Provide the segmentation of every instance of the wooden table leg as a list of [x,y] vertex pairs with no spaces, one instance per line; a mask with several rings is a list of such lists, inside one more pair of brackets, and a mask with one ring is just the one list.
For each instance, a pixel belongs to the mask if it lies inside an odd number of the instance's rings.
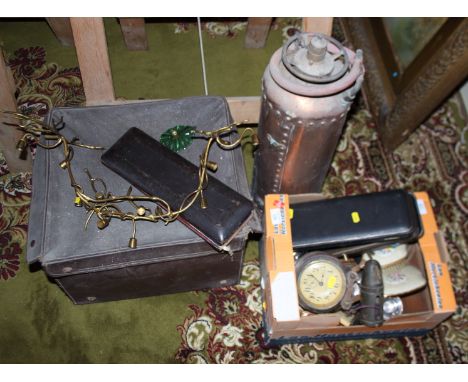
[[272,21],[272,18],[262,17],[248,17],[248,24],[245,39],[245,48],[263,48],[266,42]]
[[[399,92],[391,111],[387,116],[384,124],[377,125],[378,131],[383,144],[388,150],[393,150],[406,140],[409,135],[426,120],[437,107],[459,86],[465,81],[468,74],[468,19],[464,18],[454,19],[449,20],[453,25],[453,29],[449,37],[445,39],[435,37],[433,45],[426,47],[407,69],[406,76],[412,67],[416,69],[413,76],[407,76],[410,78]],[[405,83],[406,78],[404,76],[401,84]]]
[[[17,121],[9,117],[0,114],[0,148],[6,160],[10,173],[14,173],[27,171],[31,171],[32,165],[31,155],[29,154],[23,159],[19,159],[19,153],[16,149],[16,143],[21,138],[22,134],[13,127],[5,124],[2,122],[8,122],[12,123]],[[0,110],[16,111],[15,88],[12,74],[9,68],[6,64],[1,49],[0,50]]]
[[70,22],[70,18],[66,17],[59,17],[55,18],[46,18],[50,28],[51,28],[55,35],[62,45],[67,46],[74,46],[73,35]]
[[302,23],[302,28],[303,32],[317,32],[325,34],[331,36],[332,31],[333,19],[332,17],[306,17],[308,18],[303,18]]
[[92,105],[105,104],[114,101],[115,98],[111,71],[103,20],[102,18],[70,18],[71,25],[80,68],[87,105]]
[[145,26],[145,18],[119,18],[121,28],[124,39],[126,45],[129,50],[147,50],[148,48],[147,38]]
[[384,147],[390,152],[394,150],[407,139],[410,134],[421,125],[448,96],[460,85],[465,81],[468,74],[468,18],[450,18],[441,26],[437,32],[399,76],[397,83],[391,75],[393,64],[391,59],[384,49],[389,42],[377,37],[383,25],[383,20],[371,18],[351,18],[341,19],[345,34],[352,47],[362,49],[364,53],[364,61],[366,69],[366,75],[362,89],[369,109],[375,120],[380,139]]

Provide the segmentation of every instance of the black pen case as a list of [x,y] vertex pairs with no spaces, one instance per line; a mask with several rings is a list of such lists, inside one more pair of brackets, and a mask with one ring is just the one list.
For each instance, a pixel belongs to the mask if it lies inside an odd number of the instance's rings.
[[[169,203],[173,211],[178,209],[188,194],[196,190],[199,180],[198,176],[199,168],[178,154],[172,151],[144,132],[135,127],[130,129],[111,147],[102,155],[101,160],[104,165],[119,175],[142,192],[149,195],[155,195]],[[201,208],[200,200],[195,201],[195,203],[177,218],[181,222],[217,249],[222,250],[229,242],[251,214],[253,209],[252,202],[217,179],[208,174],[208,184],[203,193],[208,205],[205,209]]]
[[371,244],[388,244],[397,242],[406,243],[415,241],[422,235],[423,231],[415,198],[409,193],[403,190],[393,190],[388,191],[301,203],[290,205],[293,210],[292,229],[293,246],[295,250],[302,252],[314,250],[322,250],[347,247],[354,247]]

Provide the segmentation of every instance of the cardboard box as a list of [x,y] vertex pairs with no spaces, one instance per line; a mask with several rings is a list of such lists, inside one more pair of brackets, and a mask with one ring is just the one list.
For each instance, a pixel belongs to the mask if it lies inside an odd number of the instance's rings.
[[446,260],[448,256],[444,239],[438,229],[428,195],[423,192],[415,193],[424,229],[424,233],[418,243],[408,245],[411,255],[411,264],[423,271],[427,279],[427,285],[417,292],[403,296],[404,313],[387,321],[380,327],[373,328],[362,325],[345,326],[339,325],[340,315],[336,313],[318,314],[302,314],[298,301],[294,257],[293,253],[290,220],[294,211],[290,208],[294,203],[315,200],[323,197],[316,194],[290,195],[278,194],[266,195],[265,200],[264,226],[265,233],[260,246],[262,273],[262,283],[264,302],[264,318],[267,342],[274,343],[313,341],[420,335],[430,330],[449,317],[456,309],[455,299]]

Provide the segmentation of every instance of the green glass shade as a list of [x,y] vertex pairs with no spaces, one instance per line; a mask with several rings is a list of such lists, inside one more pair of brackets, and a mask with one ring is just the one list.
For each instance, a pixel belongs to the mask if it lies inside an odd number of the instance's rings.
[[160,139],[160,143],[173,151],[177,152],[181,150],[186,149],[192,142],[192,137],[196,129],[194,126],[177,125],[167,130],[161,134]]

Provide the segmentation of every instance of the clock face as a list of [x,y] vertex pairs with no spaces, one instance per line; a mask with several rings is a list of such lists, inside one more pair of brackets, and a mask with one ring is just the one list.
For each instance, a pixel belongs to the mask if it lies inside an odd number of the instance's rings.
[[346,289],[346,277],[342,267],[338,260],[328,255],[313,255],[301,260],[299,265],[298,274],[298,280],[299,298],[303,307],[317,312],[323,312],[330,311],[338,305],[344,296]]

